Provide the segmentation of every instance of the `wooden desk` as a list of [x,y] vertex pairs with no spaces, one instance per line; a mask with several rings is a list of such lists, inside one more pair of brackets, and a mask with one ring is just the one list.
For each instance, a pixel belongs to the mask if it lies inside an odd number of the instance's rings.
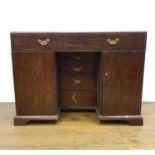
[[126,33],[120,32],[122,33],[11,33],[12,56],[13,62],[14,83],[16,104],[16,114],[14,121],[14,125],[24,125],[33,120],[58,120],[61,109],[70,110],[83,110],[94,109],[97,113],[99,120],[126,120],[132,124],[139,125],[143,125],[143,120],[141,114],[141,103],[142,91],[143,73],[146,42],[146,32],[134,32]]

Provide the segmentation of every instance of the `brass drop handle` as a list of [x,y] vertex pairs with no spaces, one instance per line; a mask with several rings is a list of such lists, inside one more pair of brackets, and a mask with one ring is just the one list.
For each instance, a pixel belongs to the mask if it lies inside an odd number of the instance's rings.
[[48,44],[50,41],[50,39],[48,38],[44,40],[40,39],[38,39],[38,43],[43,46],[49,45]]
[[106,40],[109,45],[115,45],[119,43],[120,39],[119,38],[113,39],[108,38],[107,40]]
[[83,70],[82,69],[81,65],[80,67],[73,67],[73,71],[77,71],[76,72]]
[[72,96],[72,100],[74,103],[78,103],[78,101],[76,97],[76,94],[74,92]]
[[80,84],[81,82],[81,80],[79,79],[73,79],[73,82],[76,84]]
[[81,56],[74,56],[73,59],[78,60],[82,59],[79,57]]

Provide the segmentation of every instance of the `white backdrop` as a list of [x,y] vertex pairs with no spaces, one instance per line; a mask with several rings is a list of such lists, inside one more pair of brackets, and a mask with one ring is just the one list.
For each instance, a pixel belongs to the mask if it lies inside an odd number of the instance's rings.
[[9,35],[11,31],[40,31],[63,32],[76,32],[89,31],[87,32],[96,31],[147,31],[148,33],[145,67],[144,78],[143,97],[143,101],[155,101],[155,68],[154,70],[155,62],[155,4],[153,4],[154,0],[1,0],[0,3],[0,102],[14,102],[14,93],[12,75],[11,56],[10,41],[10,37]]

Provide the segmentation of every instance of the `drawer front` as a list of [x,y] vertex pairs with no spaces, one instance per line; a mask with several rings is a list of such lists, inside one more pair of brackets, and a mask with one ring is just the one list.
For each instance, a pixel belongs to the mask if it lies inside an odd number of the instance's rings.
[[104,49],[140,49],[145,48],[145,37],[141,36],[131,35],[107,35],[105,36],[104,45]]
[[80,62],[81,63],[93,63],[97,61],[97,57],[98,55],[94,52],[88,54],[88,50],[87,52],[59,52],[58,55],[57,59],[60,64],[64,65],[68,65],[72,64],[76,63],[75,64]]
[[96,75],[91,76],[87,75],[67,75],[65,76],[60,76],[59,83],[60,81],[60,89],[96,89],[97,84],[95,83],[97,83],[97,79]]
[[103,46],[103,37],[97,37],[99,36],[94,37],[84,36],[79,37],[75,35],[76,36],[68,35],[55,35],[53,36],[52,34],[46,35],[31,34],[27,35],[17,35],[12,38],[13,44],[12,46],[14,50],[19,50],[26,49],[24,50],[39,49],[45,49],[50,50],[48,49],[61,50],[89,50],[98,49]]
[[57,64],[58,71],[62,76],[65,75],[70,74],[74,75],[81,74],[95,74],[97,73],[97,69],[98,53],[78,52],[74,53],[72,52],[67,52],[63,53],[57,53]]
[[122,33],[112,34],[114,33],[108,34],[101,33],[95,34],[90,34],[92,33],[86,34],[55,34],[55,35],[51,33],[46,34],[42,33],[43,34],[35,33],[29,33],[23,34],[17,33],[11,35],[12,41],[12,48],[15,50],[23,50],[23,49],[27,50],[36,49],[34,50],[41,49],[45,49],[50,50],[48,49],[59,50],[90,50],[111,49],[119,49],[123,48],[124,49],[126,48],[131,49],[136,48],[136,49],[140,48],[145,48],[145,37],[147,37],[143,34],[141,35]]
[[19,34],[15,35],[13,35],[11,39],[12,39],[12,49],[15,50],[29,50],[34,49],[32,50],[46,49],[44,50],[48,49],[46,50],[52,49],[52,47],[50,35],[45,35],[41,34],[43,35],[31,34],[24,34],[26,35],[22,34],[21,35]]
[[74,64],[68,65],[60,65],[58,69],[59,74],[61,75],[65,75],[69,74],[73,75],[82,74],[80,75],[85,74],[90,74],[88,75],[96,74],[97,72],[97,65],[93,64],[76,63],[75,63]]
[[60,94],[60,103],[62,107],[76,107],[81,106],[85,107],[87,106],[89,107],[98,105],[97,104],[97,94],[95,92],[87,91],[61,91]]

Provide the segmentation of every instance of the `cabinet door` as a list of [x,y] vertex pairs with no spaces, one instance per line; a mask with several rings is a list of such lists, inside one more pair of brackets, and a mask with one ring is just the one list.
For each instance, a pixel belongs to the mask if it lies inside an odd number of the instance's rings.
[[56,91],[55,66],[54,53],[50,53],[42,51],[43,52],[25,52],[21,51],[19,52],[15,52],[12,54],[13,60],[13,65],[14,81],[15,89],[16,109],[17,115],[55,115],[57,112],[57,106]]
[[102,53],[103,59],[102,58],[103,64],[103,84],[102,101],[101,114],[110,116],[117,115],[139,115],[141,110],[141,104],[142,86],[143,74],[144,56],[144,52],[142,51],[134,51],[123,50],[119,51],[106,51]]

